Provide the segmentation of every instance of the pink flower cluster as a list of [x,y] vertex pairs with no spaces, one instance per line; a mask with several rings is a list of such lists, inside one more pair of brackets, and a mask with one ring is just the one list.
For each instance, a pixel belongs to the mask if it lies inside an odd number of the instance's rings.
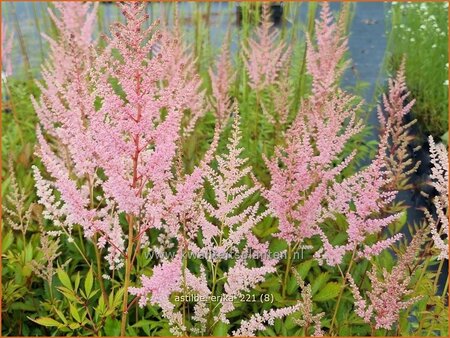
[[248,40],[248,45],[243,45],[242,47],[245,58],[244,60],[250,81],[251,88],[255,90],[260,90],[273,84],[278,79],[281,70],[285,68],[289,60],[291,52],[284,42],[278,41],[279,33],[273,26],[271,19],[270,5],[267,3],[263,3],[262,8],[261,21],[261,25],[256,28],[255,37]]
[[436,212],[436,217],[433,217],[428,210],[425,211],[428,222],[430,224],[432,237],[436,248],[439,252],[438,257],[439,260],[449,259],[448,237],[449,233],[448,224],[448,184],[449,180],[448,173],[448,153],[446,147],[441,143],[437,145],[431,135],[429,139],[431,163],[433,165],[430,176],[432,186],[437,190],[437,196],[433,198],[433,202]]
[[383,267],[382,276],[380,280],[375,265],[368,275],[371,282],[372,290],[366,293],[370,301],[368,305],[361,295],[359,290],[351,276],[347,275],[355,301],[355,306],[356,314],[362,318],[368,323],[374,320],[376,329],[382,328],[390,330],[398,320],[400,311],[407,308],[415,303],[421,297],[414,297],[404,300],[412,291],[408,289],[411,279],[409,272],[415,261],[415,257],[424,241],[424,236],[423,232],[418,232],[414,237],[406,251],[399,259],[396,265],[390,273]]
[[[109,251],[107,258],[112,268],[122,266],[126,237],[118,220],[122,213],[127,214],[128,227],[133,227],[138,239],[151,227],[171,229],[170,220],[163,222],[164,217],[189,206],[192,190],[189,186],[199,184],[200,177],[196,171],[176,186],[178,193],[172,189],[173,177],[172,168],[177,149],[177,143],[182,132],[182,120],[186,113],[197,110],[198,83],[191,72],[186,72],[186,68],[179,59],[179,48],[173,45],[174,41],[155,31],[157,22],[147,28],[143,27],[148,17],[144,12],[143,4],[121,5],[127,23],[112,25],[112,38],[106,38],[107,46],[99,52],[90,47],[80,60],[79,53],[84,30],[77,29],[87,24],[74,25],[61,22],[61,30],[66,31],[54,45],[52,57],[56,59],[64,58],[68,61],[43,70],[44,85],[39,102],[35,102],[35,107],[43,127],[57,142],[55,148],[38,129],[39,154],[53,181],[43,179],[39,173],[36,177],[40,201],[51,215],[47,215],[69,230],[76,224],[82,225],[86,238],[93,238],[94,234],[98,234],[98,246]],[[148,51],[157,43],[167,45],[153,58],[148,58]],[[54,190],[61,192],[61,198],[57,200],[49,193]],[[72,11],[70,7],[62,6],[60,11]],[[84,11],[87,4],[76,4]]]
[[[348,141],[363,128],[362,122],[356,116],[361,103],[355,104],[356,98],[337,88],[337,80],[343,70],[339,67],[341,59],[346,51],[347,41],[342,35],[342,29],[333,22],[329,8],[326,4],[322,6],[321,20],[316,23],[317,37],[317,51],[309,39],[307,66],[313,78],[312,95],[302,107],[286,136],[286,145],[275,150],[275,156],[266,162],[271,175],[271,187],[263,192],[263,196],[268,200],[270,208],[279,221],[279,236],[293,245],[299,244],[317,235],[324,245],[314,254],[317,259],[330,265],[340,264],[345,253],[356,250],[368,235],[381,233],[384,228],[399,216],[395,215],[380,218],[376,217],[395,196],[392,192],[387,193],[382,190],[387,181],[384,166],[382,149],[376,160],[366,168],[344,179],[340,178],[342,171],[352,159],[354,152],[339,162]],[[339,214],[344,215],[347,221],[347,245],[332,246],[326,233],[330,230],[323,225],[327,219],[334,219]],[[381,241],[370,247],[366,245],[358,255],[368,257],[379,254],[382,250],[400,238],[400,234],[387,240]]]

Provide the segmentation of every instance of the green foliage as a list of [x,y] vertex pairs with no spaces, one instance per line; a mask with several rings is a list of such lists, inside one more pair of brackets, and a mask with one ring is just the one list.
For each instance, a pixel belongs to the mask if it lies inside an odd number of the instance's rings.
[[411,92],[411,97],[416,99],[416,103],[413,109],[413,116],[418,119],[418,125],[425,135],[433,135],[435,139],[440,137],[448,131],[448,2],[427,2],[425,3],[401,3],[393,4],[390,10],[391,25],[388,37],[388,46],[387,65],[391,72],[397,70],[403,57],[406,56],[406,81],[408,88]]
[[[53,239],[49,246],[57,247],[60,252],[53,262],[43,262],[42,229],[55,230],[53,224],[42,217],[42,209],[36,202],[31,165],[41,166],[34,156],[36,118],[29,96],[40,94],[37,85],[9,77],[2,114],[2,178],[2,197],[11,194],[11,175],[16,174],[18,184],[26,196],[24,208],[31,210],[30,225],[25,233],[12,229],[2,218],[2,335],[75,336],[99,335],[118,336],[123,308],[123,273],[119,271],[113,280],[104,279],[102,274],[108,272],[105,267],[97,266],[95,244],[84,239],[80,228],[75,227],[72,239],[62,236],[60,245]],[[294,276],[288,273],[284,284],[284,274],[291,266],[311,287],[314,312],[332,313],[340,302],[335,328],[331,324],[331,316],[326,316],[321,322],[326,332],[342,335],[445,335],[448,331],[447,306],[444,295],[437,294],[436,280],[440,275],[429,268],[437,269],[438,263],[432,259],[429,248],[424,248],[423,255],[412,272],[414,289],[411,296],[424,295],[420,302],[401,314],[399,325],[393,331],[375,330],[354,314],[353,298],[340,273],[350,266],[349,256],[339,268],[319,266],[310,249],[294,248],[292,260],[283,259],[280,268],[253,292],[256,297],[267,294],[273,297],[273,302],[242,303],[230,316],[230,324],[214,325],[213,336],[225,336],[250,312],[258,312],[294,304],[299,298],[299,286]],[[441,54],[447,58],[447,44],[441,40],[440,33],[429,37],[430,31],[422,32],[419,28],[425,19],[418,16],[419,10],[412,6],[393,6],[393,28],[389,38],[392,68],[396,69],[402,54],[407,53],[407,82],[418,101],[415,111],[421,125],[426,126],[428,132],[442,135],[445,131],[448,96],[445,82],[447,71]],[[267,88],[257,93],[251,90],[239,50],[235,63],[238,72],[232,94],[239,107],[242,118],[243,132],[244,156],[249,157],[258,179],[267,185],[268,175],[261,155],[272,156],[275,146],[283,144],[283,133],[288,126],[272,125],[262,111],[262,103],[272,114],[274,107],[269,104],[277,88]],[[294,61],[286,79],[293,88],[288,122],[292,121],[302,99],[310,92],[310,80],[306,74],[304,40],[285,29],[282,34],[296,43],[293,56]],[[207,72],[215,57],[216,51],[210,44],[211,32],[205,20],[213,20],[209,4],[195,4],[197,11],[194,18],[193,45],[202,78],[208,79]],[[141,310],[135,302],[129,304],[127,335],[140,336],[170,336],[168,324],[157,307],[149,305]],[[212,112],[208,112],[200,121],[194,132],[183,144],[183,165],[190,170],[199,162],[212,139],[215,121]],[[342,159],[356,148],[357,156],[343,174],[348,175],[364,164],[363,159],[373,157],[377,141],[367,141],[371,131],[367,128],[348,143]],[[358,262],[352,266],[352,274],[365,292],[370,290],[367,273],[373,265],[381,265],[389,270],[395,265],[395,254],[386,250],[377,258],[370,262]],[[255,228],[255,235],[268,240],[271,252],[281,253],[289,249],[285,242],[272,236],[278,228],[277,221],[268,217]],[[267,328],[262,335],[311,335],[308,331],[296,324],[300,314],[295,313]],[[299,29],[312,33],[317,3],[294,4],[288,3],[285,10],[295,17],[301,9],[307,11],[308,17],[305,22],[294,21],[291,32]],[[242,3],[243,20],[237,43],[238,49],[258,21],[258,12],[252,3]],[[138,255],[132,273],[132,282],[137,284],[137,276],[142,274],[151,275],[155,262],[148,257],[148,249],[142,249]],[[344,218],[338,215],[335,221],[327,221],[326,226],[334,232],[333,245],[343,243],[346,239],[343,231],[347,226]],[[401,211],[403,216],[386,230],[390,233],[397,233],[407,225],[407,214],[405,206],[399,205],[388,212]],[[445,12],[438,10],[444,5],[428,3],[429,13],[434,15],[439,26],[444,22]],[[223,132],[218,153],[223,151],[232,126],[228,125]],[[46,263],[39,265],[50,278],[42,278],[36,270],[36,263]],[[15,173],[9,171],[7,163],[11,157]],[[220,279],[226,270],[223,266],[218,273]],[[364,88],[361,82],[354,92]],[[5,207],[15,207],[4,200]],[[206,19],[199,11],[206,11]],[[105,24],[99,19],[99,28]],[[311,241],[313,248],[319,244]],[[227,10],[235,10],[231,4]],[[403,243],[398,251],[405,249]]]

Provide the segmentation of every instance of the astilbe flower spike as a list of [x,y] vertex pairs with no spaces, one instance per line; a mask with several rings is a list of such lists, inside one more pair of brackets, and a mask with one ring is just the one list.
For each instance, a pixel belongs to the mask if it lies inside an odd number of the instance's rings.
[[[44,179],[42,174],[34,168],[39,200],[45,207],[45,216],[69,230],[76,224],[81,225],[87,238],[98,237],[98,248],[107,250],[106,258],[112,268],[120,268],[124,262],[124,256],[131,260],[131,254],[125,255],[125,245],[129,240],[145,238],[145,233],[150,227],[171,229],[171,225],[163,220],[164,216],[189,206],[188,201],[192,201],[192,188],[202,180],[198,169],[174,187],[171,186],[172,168],[177,149],[177,142],[181,134],[181,124],[184,111],[188,109],[195,84],[183,78],[183,67],[173,69],[175,55],[169,51],[151,58],[149,52],[160,36],[155,30],[157,22],[144,29],[147,18],[143,4],[132,3],[120,6],[127,23],[112,25],[112,38],[106,38],[107,45],[100,53],[92,49],[93,57],[91,63],[82,69],[82,76],[74,76],[65,88],[60,87],[55,77],[44,77],[45,85],[58,87],[58,94],[44,98],[39,107],[47,116],[56,111],[60,118],[57,125],[41,120],[45,130],[65,144],[63,153],[55,149],[38,128],[38,152],[52,180]],[[120,215],[125,215],[129,236],[125,235],[119,221]],[[79,68],[75,63],[69,72],[76,72]],[[113,87],[113,82],[119,83],[120,91]],[[62,195],[56,198],[56,190]]]
[[383,94],[383,109],[380,104],[378,107],[378,117],[381,127],[380,134],[382,138],[386,133],[386,154],[385,159],[386,163],[386,167],[390,181],[386,188],[393,190],[405,188],[410,175],[418,169],[420,161],[414,162],[409,149],[413,136],[410,135],[410,127],[416,123],[416,119],[408,123],[403,122],[415,103],[414,99],[405,105],[404,102],[410,94],[407,90],[405,79],[405,61],[404,59],[394,79],[389,79],[388,85],[389,89],[388,94]]
[[309,327],[313,326],[314,328],[313,336],[323,336],[324,334],[321,325],[321,320],[325,314],[324,312],[316,314],[313,314],[313,303],[312,296],[311,285],[306,285],[297,270],[292,269],[297,282],[301,289],[301,300],[299,303],[299,311],[301,315],[301,319],[295,319],[294,322],[298,325],[305,328],[305,334],[307,337]]
[[[93,103],[88,92],[89,85],[87,81],[88,69],[91,65],[91,58],[90,47],[93,42],[92,37],[98,4],[92,5],[88,3],[74,2],[69,4],[55,3],[58,14],[49,9],[50,16],[58,30],[58,37],[54,39],[44,35],[50,46],[49,57],[43,65],[41,71],[43,82],[36,82],[41,94],[39,99],[31,98],[35,110],[41,123],[49,134],[59,143],[61,148],[68,146],[76,147],[79,141],[74,133],[78,128],[73,128],[75,124],[85,123],[84,116],[93,113]],[[69,157],[66,161],[71,162]]]
[[260,26],[256,28],[255,37],[248,40],[248,45],[243,45],[244,62],[250,79],[249,81],[251,88],[258,91],[271,85],[276,81],[280,74],[280,71],[285,68],[290,57],[291,53],[285,42],[279,41],[279,32],[274,27],[271,18],[270,7],[268,3],[263,3],[262,7],[261,22]]
[[448,165],[448,154],[447,150],[443,144],[436,144],[432,136],[429,136],[430,154],[432,165],[430,179],[431,177],[431,185],[437,190],[437,196],[433,197],[433,202],[436,212],[436,217],[433,217],[429,211],[425,209],[425,214],[429,224],[430,224],[432,237],[436,248],[439,250],[438,259],[441,260],[448,259],[449,255],[448,246]]
[[231,61],[230,46],[230,35],[228,32],[222,45],[221,52],[216,63],[216,72],[211,68],[209,69],[209,73],[211,81],[212,90],[211,105],[214,110],[217,122],[220,126],[224,125],[229,116],[229,114],[232,110],[232,99],[230,93],[230,88],[236,77],[236,73],[233,69],[233,66]]
[[[251,168],[245,166],[246,159],[241,158],[239,119],[236,111],[232,134],[227,147],[228,152],[216,157],[217,169],[213,169],[212,165],[204,168],[205,188],[208,184],[214,191],[214,203],[201,197],[191,211],[186,213],[180,221],[180,233],[176,238],[178,242],[178,255],[172,260],[166,259],[154,271],[151,277],[141,276],[142,287],[131,288],[130,292],[138,296],[142,306],[149,302],[161,306],[174,334],[186,334],[180,312],[170,301],[170,295],[174,292],[193,293],[208,298],[220,289],[221,297],[215,306],[201,301],[195,305],[192,319],[198,323],[193,332],[197,334],[204,334],[219,322],[229,323],[227,315],[235,309],[235,304],[228,300],[248,292],[265,279],[266,275],[275,271],[276,258],[269,258],[268,243],[261,243],[251,231],[267,215],[269,211],[259,211],[259,203],[243,206],[250,196],[256,193],[259,188],[249,186],[241,182],[250,172]],[[182,264],[185,253],[202,259],[200,274],[196,275]],[[218,271],[221,262],[235,262],[224,272],[218,287]],[[280,317],[291,313],[294,309],[286,308],[276,312]],[[258,260],[261,266],[254,267],[248,264],[251,258]],[[212,281],[212,285],[208,286],[208,281]],[[162,285],[161,278],[166,281]]]
[[370,304],[362,297],[358,288],[355,282],[350,274],[347,275],[355,301],[355,313],[370,324],[373,320],[376,329],[384,328],[390,330],[398,320],[400,311],[407,308],[416,302],[421,297],[415,297],[404,299],[413,291],[408,289],[411,278],[409,270],[413,265],[421,246],[425,239],[423,231],[419,231],[414,237],[404,253],[390,273],[383,267],[382,274],[382,278],[380,278],[375,265],[368,274],[371,284],[372,289],[366,293]]
[[343,61],[344,56],[347,50],[348,43],[348,39],[345,33],[345,23],[344,21],[345,15],[343,11],[339,21],[335,22],[328,3],[324,2],[321,7],[320,20],[316,20],[315,29],[316,45],[314,45],[310,36],[307,36],[307,52],[306,56],[307,62],[307,70],[313,79],[312,84],[312,91],[316,94],[314,98],[317,103],[325,101],[336,88],[337,82],[349,64],[349,60]]
[[206,92],[203,88],[202,82],[197,70],[197,61],[194,55],[192,45],[186,44],[182,33],[178,16],[176,11],[175,24],[171,30],[165,22],[161,28],[160,32],[161,36],[152,47],[153,55],[171,59],[173,61],[167,64],[167,79],[171,79],[174,76],[181,76],[183,81],[190,90],[185,92],[187,105],[185,109],[185,117],[183,123],[183,136],[189,136],[192,132],[198,119],[202,117],[206,111],[205,104],[206,96]]
[[2,22],[1,33],[2,55],[2,71],[5,76],[9,76],[12,75],[12,54],[13,40],[14,36],[13,33],[9,34],[8,29],[3,19]]

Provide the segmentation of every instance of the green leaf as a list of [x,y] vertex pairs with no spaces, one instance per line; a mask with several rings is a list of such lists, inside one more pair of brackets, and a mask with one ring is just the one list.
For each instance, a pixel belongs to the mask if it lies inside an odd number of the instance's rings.
[[76,276],[75,281],[74,289],[75,291],[78,290],[78,289],[80,283],[81,277],[80,278],[80,273],[78,272]]
[[70,304],[70,312],[73,318],[79,323],[81,322],[81,319],[77,309],[71,302]]
[[30,320],[44,326],[49,327],[58,327],[62,325],[64,325],[63,324],[51,318],[47,317],[43,317],[35,319],[28,317]]
[[311,287],[312,293],[312,295],[315,295],[316,293],[329,279],[328,273],[324,272],[314,279]]
[[65,324],[67,324],[67,320],[61,311],[54,307],[54,310],[58,316],[64,323]]
[[93,273],[91,268],[87,274],[84,286],[85,286],[86,297],[89,298],[89,296],[91,292],[93,284]]
[[308,273],[311,268],[312,264],[313,261],[310,259],[299,264],[296,269],[300,276],[303,280],[305,279]]
[[340,293],[341,287],[338,283],[334,282],[328,282],[313,298],[313,300],[319,302],[327,301],[337,297]]
[[120,332],[120,322],[117,320],[115,320],[110,317],[108,317],[105,322],[105,327],[104,325],[105,333],[108,336],[119,336]]
[[5,253],[9,250],[8,249],[13,242],[14,241],[14,237],[12,232],[10,230],[7,234],[2,237],[2,252]]
[[72,285],[70,279],[68,275],[63,269],[59,268],[57,271],[58,278],[62,284],[63,285],[67,288],[71,290],[73,290]]
[[80,326],[80,324],[78,323],[73,322],[68,325],[70,329],[75,330],[79,328]]
[[226,324],[220,321],[215,325],[213,333],[213,336],[227,336],[228,330],[228,324]]

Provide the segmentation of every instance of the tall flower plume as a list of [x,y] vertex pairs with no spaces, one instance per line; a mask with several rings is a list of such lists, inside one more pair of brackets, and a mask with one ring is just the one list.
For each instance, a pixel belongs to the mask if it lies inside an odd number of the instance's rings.
[[370,304],[362,297],[358,288],[351,275],[347,275],[355,301],[355,306],[356,314],[362,318],[368,323],[374,322],[376,329],[382,328],[390,330],[398,320],[400,311],[407,308],[416,302],[421,297],[412,297],[405,299],[412,291],[408,288],[411,278],[409,274],[409,270],[413,265],[421,246],[425,239],[423,232],[418,232],[413,238],[405,252],[400,258],[390,273],[385,269],[381,270],[382,276],[380,276],[375,266],[368,274],[372,287],[371,291],[366,292]]
[[425,210],[426,217],[431,227],[431,232],[434,243],[439,252],[438,257],[439,260],[448,259],[449,255],[448,246],[448,154],[447,150],[443,144],[436,144],[432,136],[429,136],[430,154],[432,166],[430,178],[432,186],[437,190],[437,196],[433,197],[433,202],[436,212],[436,217],[433,217],[429,211]]
[[[38,152],[47,171],[54,180],[48,180],[35,168],[35,174],[40,201],[46,208],[46,216],[70,230],[75,223],[81,225],[87,238],[98,237],[97,246],[108,251],[106,256],[112,268],[122,266],[124,257],[131,258],[125,252],[125,242],[142,237],[150,227],[169,227],[161,218],[171,201],[177,198],[179,205],[192,198],[187,196],[191,191],[188,185],[201,181],[197,170],[173,189],[169,182],[173,176],[172,169],[185,110],[189,108],[192,92],[196,91],[195,84],[185,78],[183,65],[173,66],[176,62],[174,50],[169,49],[150,58],[149,51],[162,37],[156,30],[157,21],[148,27],[143,27],[148,18],[143,4],[132,3],[120,5],[127,22],[114,24],[111,28],[112,36],[106,39],[107,46],[99,52],[91,48],[92,58],[84,67],[79,67],[81,60],[69,66],[66,73],[74,76],[65,79],[67,86],[61,86],[50,69],[44,79],[47,88],[54,87],[53,95],[44,95],[37,107],[44,129],[65,146],[56,150],[38,128]],[[122,214],[126,216],[128,233],[132,236],[126,236],[119,221]],[[57,115],[57,124],[53,118],[43,118]],[[59,199],[55,195],[56,190],[62,195]]]
[[228,33],[224,40],[219,57],[218,57],[216,65],[216,72],[211,68],[209,69],[209,73],[211,81],[212,91],[211,104],[215,112],[217,123],[222,126],[226,121],[228,117],[228,113],[232,111],[232,99],[230,95],[230,88],[235,79],[236,75],[231,61],[230,48],[230,37]]
[[389,79],[388,87],[389,87],[388,95],[383,94],[383,109],[380,104],[378,107],[378,117],[380,122],[381,128],[380,134],[382,139],[386,136],[386,164],[388,175],[390,179],[387,188],[392,190],[396,189],[405,188],[410,175],[419,167],[420,161],[414,162],[410,154],[409,147],[414,137],[410,135],[409,128],[417,122],[414,120],[408,123],[404,122],[405,118],[409,113],[416,100],[412,100],[405,105],[404,102],[410,94],[407,90],[405,79],[405,59],[403,61],[394,79]]
[[[250,173],[251,168],[245,165],[246,159],[241,158],[242,149],[239,144],[241,138],[239,128],[239,118],[237,114],[227,148],[227,153],[216,157],[217,169],[213,169],[212,165],[204,168],[204,188],[198,189],[199,198],[191,213],[186,214],[180,221],[180,231],[177,237],[179,254],[173,259],[168,259],[155,268],[151,277],[141,276],[142,287],[131,288],[130,292],[140,297],[140,304],[145,305],[148,301],[161,307],[175,334],[187,334],[181,318],[182,312],[169,300],[172,292],[180,292],[185,295],[193,293],[208,299],[212,296],[221,296],[217,302],[201,300],[195,304],[193,318],[197,324],[192,333],[201,334],[209,333],[218,322],[229,323],[227,315],[235,309],[235,303],[228,300],[241,296],[251,290],[266,278],[267,274],[274,272],[277,261],[269,256],[268,243],[261,243],[253,233],[253,229],[269,212],[260,210],[259,203],[248,205],[246,203],[250,197],[258,191],[258,187],[245,185],[242,180]],[[198,275],[183,264],[183,260],[193,256],[201,259],[202,263],[194,270],[201,271]],[[213,201],[202,198],[200,193],[209,187],[213,190]],[[227,271],[221,271],[221,262],[232,263]],[[257,267],[249,264],[250,258],[261,262]],[[286,308],[283,313],[291,313],[290,309]],[[218,282],[219,272],[223,277]],[[161,283],[161,280],[170,281]]]
[[313,79],[312,86],[312,90],[315,95],[314,97],[317,101],[321,102],[327,99],[330,93],[336,88],[337,82],[348,65],[349,61],[342,62],[347,49],[348,43],[348,39],[345,33],[344,13],[341,13],[341,19],[336,23],[334,19],[328,3],[324,2],[321,9],[320,16],[320,20],[316,20],[315,28],[316,44],[314,45],[310,36],[307,36],[307,70]]
[[268,3],[263,3],[262,7],[261,22],[260,26],[256,28],[255,37],[248,40],[248,45],[243,45],[244,62],[250,79],[250,85],[252,89],[260,90],[274,83],[279,76],[282,69],[286,67],[286,64],[290,57],[290,51],[285,42],[279,41],[279,33],[273,25],[271,19],[270,7]]
[[[357,113],[362,104],[357,98],[339,89],[335,84],[343,68],[337,67],[346,49],[346,40],[343,36],[342,22],[335,24],[327,4],[322,5],[321,20],[316,22],[318,50],[311,45],[308,50],[310,54],[307,60],[308,68],[313,78],[313,86],[312,95],[302,106],[290,129],[286,133],[285,145],[277,148],[274,157],[266,161],[271,177],[271,187],[263,191],[263,195],[269,202],[270,209],[279,220],[279,236],[295,247],[307,239],[318,236],[322,241],[322,245],[315,254],[315,258],[321,263],[325,262],[333,266],[341,263],[343,256],[348,252],[354,251],[360,257],[369,257],[378,254],[401,237],[400,235],[369,245],[365,244],[367,237],[375,233],[381,234],[384,228],[396,219],[399,215],[380,216],[383,210],[395,198],[395,191],[387,192],[383,190],[389,180],[386,173],[384,154],[386,150],[386,144],[382,142],[378,156],[368,167],[348,177],[341,177],[343,172],[354,156],[354,152],[344,156],[346,145],[351,138],[362,130],[363,125]],[[338,214],[343,215],[347,222],[347,244],[333,246],[329,239],[334,230],[327,227],[325,223],[326,219],[335,219]]]

